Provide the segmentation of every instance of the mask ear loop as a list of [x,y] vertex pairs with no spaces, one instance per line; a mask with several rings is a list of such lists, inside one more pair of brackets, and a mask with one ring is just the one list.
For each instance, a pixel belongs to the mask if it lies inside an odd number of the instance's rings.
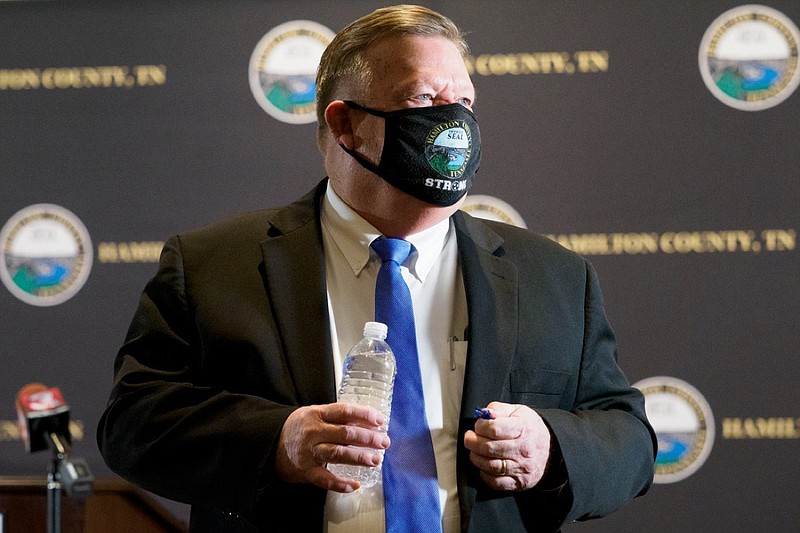
[[[370,161],[365,158],[359,153],[339,143],[340,148],[344,151],[359,163],[363,167],[373,173],[380,176],[379,168]],[[353,101],[347,100],[342,101],[350,108],[362,111],[377,117],[384,118],[386,117],[386,112],[372,109],[365,107]]]
[[348,154],[357,162],[363,167],[373,173],[379,176],[379,168],[360,154],[354,150],[352,150],[343,145],[344,144],[339,143],[340,148]]
[[388,115],[388,112],[381,111],[363,106],[353,101],[347,100],[342,100],[349,107],[353,109],[360,110],[377,117],[384,118]]

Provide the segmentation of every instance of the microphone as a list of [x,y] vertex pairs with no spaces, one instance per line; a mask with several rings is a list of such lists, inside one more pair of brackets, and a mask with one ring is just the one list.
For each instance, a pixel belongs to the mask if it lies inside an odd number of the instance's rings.
[[28,452],[32,453],[50,448],[57,452],[65,453],[71,445],[71,434],[69,430],[69,407],[64,401],[61,391],[57,388],[49,388],[40,383],[32,383],[24,386],[18,393],[16,400],[16,407],[21,439],[25,445]]
[[72,440],[69,428],[69,407],[64,400],[60,390],[54,387],[50,388],[40,383],[31,383],[26,385],[18,392],[15,403],[21,439],[30,453],[48,449],[53,451],[55,468],[54,477],[70,496],[84,497],[90,495],[93,489],[94,478],[85,459],[70,456]]

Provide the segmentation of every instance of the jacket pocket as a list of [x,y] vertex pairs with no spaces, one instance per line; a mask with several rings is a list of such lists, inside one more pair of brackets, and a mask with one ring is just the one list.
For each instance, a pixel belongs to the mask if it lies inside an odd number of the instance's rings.
[[570,373],[563,371],[544,369],[524,370],[512,371],[510,375],[510,389],[512,401],[534,407],[558,407],[562,396],[570,379]]

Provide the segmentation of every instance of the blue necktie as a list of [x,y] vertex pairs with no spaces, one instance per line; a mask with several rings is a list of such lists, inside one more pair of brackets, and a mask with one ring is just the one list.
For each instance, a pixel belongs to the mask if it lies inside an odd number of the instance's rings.
[[389,428],[391,444],[385,454],[382,471],[387,533],[420,533],[441,532],[441,515],[435,459],[426,414],[417,349],[413,309],[410,291],[402,276],[400,266],[412,251],[412,245],[403,239],[378,238],[371,245],[383,262],[377,277],[375,296],[375,319],[388,325],[387,342],[395,354],[397,366]]

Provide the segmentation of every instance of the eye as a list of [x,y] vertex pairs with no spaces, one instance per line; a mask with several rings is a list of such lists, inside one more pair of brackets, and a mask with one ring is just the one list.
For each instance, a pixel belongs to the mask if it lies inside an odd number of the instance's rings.
[[469,98],[463,97],[457,100],[459,101],[457,102],[464,106],[471,109],[472,107],[473,101]]
[[434,105],[435,99],[435,95],[428,93],[423,93],[419,94],[409,93],[414,95],[407,98],[406,101],[408,107],[426,107]]

